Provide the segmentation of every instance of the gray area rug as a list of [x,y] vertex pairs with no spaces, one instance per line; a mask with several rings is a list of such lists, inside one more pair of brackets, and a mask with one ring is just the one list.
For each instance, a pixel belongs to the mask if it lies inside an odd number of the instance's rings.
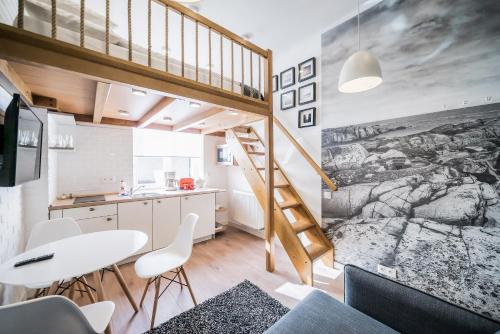
[[147,334],[183,333],[198,334],[218,333],[244,334],[253,334],[262,333],[271,326],[290,310],[246,279],[245,281],[222,293],[175,317],[147,332]]

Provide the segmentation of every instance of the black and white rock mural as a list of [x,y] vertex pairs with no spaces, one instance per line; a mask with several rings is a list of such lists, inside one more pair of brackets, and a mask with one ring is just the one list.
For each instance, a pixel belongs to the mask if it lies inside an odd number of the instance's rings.
[[[322,73],[322,168],[339,187],[336,193],[323,188],[322,215],[325,232],[335,245],[337,262],[356,264],[376,273],[378,263],[397,268],[399,281],[496,319],[500,319],[500,104],[494,94],[500,94],[500,72],[487,70],[500,67],[500,2],[489,0],[478,2],[464,0],[410,1],[384,0],[362,14],[367,47],[380,57],[385,80],[382,86],[363,94],[342,94],[337,91],[338,74],[344,61],[353,50],[348,42],[353,36],[350,30],[356,22],[350,20],[323,35]],[[387,33],[392,29],[398,29],[396,36]]]

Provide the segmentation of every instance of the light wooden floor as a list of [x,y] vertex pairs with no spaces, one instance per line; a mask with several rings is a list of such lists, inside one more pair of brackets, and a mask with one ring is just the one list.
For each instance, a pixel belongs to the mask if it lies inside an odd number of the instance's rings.
[[[264,241],[252,235],[230,227],[228,230],[214,239],[194,245],[192,257],[185,266],[187,274],[198,302],[199,303],[224,291],[247,279],[258,286],[285,305],[292,308],[312,288],[300,284],[300,281],[285,253],[280,247],[276,247],[276,270],[273,274],[265,271],[264,248]],[[114,333],[141,333],[149,329],[154,288],[152,284],[141,311],[135,314],[112,273],[107,273],[104,278],[104,283],[107,299],[114,301],[116,306],[112,321],[112,328]],[[177,285],[172,285],[163,295],[159,301],[156,319],[156,325],[161,323],[180,313],[193,307],[187,288],[182,289]],[[315,277],[315,287],[323,290],[342,301],[343,295],[343,276],[341,271],[323,267],[319,262]],[[134,272],[133,263],[119,266],[138,304],[146,281],[137,277]],[[78,296],[77,301],[80,304],[88,303],[88,299]]]

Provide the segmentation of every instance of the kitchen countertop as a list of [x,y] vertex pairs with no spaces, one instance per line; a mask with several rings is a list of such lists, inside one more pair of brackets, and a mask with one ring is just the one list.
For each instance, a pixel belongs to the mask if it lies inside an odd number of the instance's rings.
[[[74,204],[75,198],[55,201],[49,205],[49,211],[56,210],[83,207],[126,202],[150,200],[154,199],[174,197],[180,197],[201,194],[221,192],[225,191],[224,189],[212,188],[199,188],[201,189],[189,190],[177,190],[173,191],[159,190],[158,189],[145,191],[143,190],[137,193],[132,197],[128,196],[121,196],[117,194],[110,194],[104,195],[106,200],[102,201]],[[144,193],[150,194],[154,192],[154,195],[142,196],[140,195]]]

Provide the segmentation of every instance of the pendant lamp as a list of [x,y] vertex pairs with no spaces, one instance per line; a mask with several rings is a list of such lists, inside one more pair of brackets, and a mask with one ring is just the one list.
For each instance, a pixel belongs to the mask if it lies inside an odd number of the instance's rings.
[[376,87],[382,83],[382,72],[377,58],[371,53],[365,50],[361,50],[360,37],[360,9],[359,0],[358,1],[358,51],[349,57],[344,64],[340,73],[338,85],[339,91],[343,93],[356,93],[366,91]]

